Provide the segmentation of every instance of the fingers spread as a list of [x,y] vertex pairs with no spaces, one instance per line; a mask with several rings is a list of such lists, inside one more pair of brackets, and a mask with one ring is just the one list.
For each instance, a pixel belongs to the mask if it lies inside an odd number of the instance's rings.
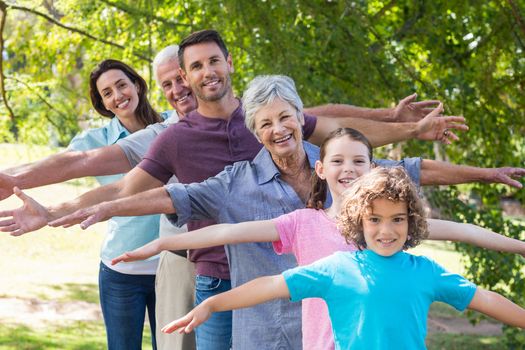
[[24,234],[25,232],[25,231],[21,229],[17,229],[19,230],[16,230],[10,233],[11,236],[19,236]]
[[415,93],[413,94],[408,96],[402,99],[399,103],[399,105],[405,105],[413,102],[417,97],[417,93]]
[[14,224],[16,222],[14,218],[10,218],[5,220],[0,221],[0,227],[8,226]]
[[14,210],[7,210],[3,211],[0,211],[0,217],[12,217],[14,213]]
[[67,227],[74,225],[77,221],[75,213],[70,215],[67,215],[60,218],[52,221],[48,223],[49,226],[56,227],[62,226],[66,227],[66,225],[70,225]]
[[426,101],[412,102],[411,105],[415,107],[422,108],[425,110],[429,109],[428,110],[429,113],[431,111],[435,108],[429,108],[427,107],[439,105],[438,104],[441,102],[438,100],[424,100]]
[[20,227],[17,223],[10,225],[2,227],[0,227],[0,231],[4,232],[8,232],[11,233],[19,229],[20,229]]

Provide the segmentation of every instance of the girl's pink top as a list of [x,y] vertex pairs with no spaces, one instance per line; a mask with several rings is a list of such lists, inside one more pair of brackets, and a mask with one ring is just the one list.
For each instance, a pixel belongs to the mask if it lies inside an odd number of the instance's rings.
[[[338,230],[335,221],[327,216],[323,210],[307,209],[301,209],[281,216],[273,220],[281,239],[272,244],[277,254],[293,253],[299,265],[307,265],[338,251],[356,251],[355,247],[347,243]],[[321,298],[309,298],[302,301],[302,318],[303,350],[334,349],[333,333],[326,304]]]

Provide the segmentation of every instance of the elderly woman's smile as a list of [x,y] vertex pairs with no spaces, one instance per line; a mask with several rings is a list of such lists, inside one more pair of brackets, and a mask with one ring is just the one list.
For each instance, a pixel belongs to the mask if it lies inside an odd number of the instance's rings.
[[301,145],[302,139],[302,128],[296,110],[293,106],[279,98],[275,98],[273,101],[262,107],[255,113],[255,122],[256,132],[260,140],[268,151],[271,153],[273,158],[285,158],[296,155],[299,152],[303,152]]

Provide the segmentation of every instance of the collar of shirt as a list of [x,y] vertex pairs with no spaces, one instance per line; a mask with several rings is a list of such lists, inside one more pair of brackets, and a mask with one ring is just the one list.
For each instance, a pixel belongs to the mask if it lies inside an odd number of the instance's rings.
[[117,117],[115,117],[106,125],[108,145],[111,145],[115,143],[120,139],[130,135],[130,133],[121,123]]
[[[270,181],[276,176],[281,175],[279,170],[273,161],[270,152],[265,149],[267,148],[262,148],[253,161],[253,165],[255,166],[257,175],[257,180],[259,185],[266,183]],[[303,146],[307,156],[311,169],[314,169],[316,160],[318,160],[320,156],[320,151],[318,147],[308,142],[303,141]]]

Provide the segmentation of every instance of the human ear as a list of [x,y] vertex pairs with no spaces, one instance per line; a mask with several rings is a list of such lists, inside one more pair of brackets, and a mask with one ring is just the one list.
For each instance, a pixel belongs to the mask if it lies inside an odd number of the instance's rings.
[[317,175],[321,180],[325,180],[326,178],[326,176],[324,174],[324,168],[322,162],[319,160],[318,159],[315,163],[315,171]]
[[234,72],[234,68],[232,59],[231,54],[228,54],[227,59],[226,57],[226,61],[228,65],[229,69],[229,73],[233,73]]
[[189,86],[186,75],[186,71],[181,67],[179,67],[178,70],[179,74],[187,86]]

